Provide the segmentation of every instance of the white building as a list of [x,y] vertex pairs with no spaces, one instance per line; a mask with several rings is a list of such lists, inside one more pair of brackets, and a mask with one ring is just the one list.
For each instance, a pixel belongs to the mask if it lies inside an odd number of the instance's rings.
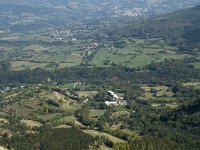
[[116,101],[111,102],[109,101],[105,101],[105,104],[109,106],[112,105],[118,105],[120,104]]
[[120,98],[112,91],[108,91],[109,95],[113,97],[112,98],[115,100],[118,100]]

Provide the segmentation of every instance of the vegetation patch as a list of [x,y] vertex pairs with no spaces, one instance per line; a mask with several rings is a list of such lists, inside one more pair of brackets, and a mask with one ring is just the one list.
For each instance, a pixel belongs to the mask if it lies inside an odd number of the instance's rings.
[[[80,131],[76,129],[72,128],[55,128],[57,129],[45,130],[38,134],[32,134],[19,136],[15,136],[11,138],[11,139],[7,141],[3,141],[3,143],[9,147],[13,148],[17,150],[25,150],[30,149],[41,148],[51,150],[59,149],[60,150],[72,149],[81,150],[86,149],[84,150],[89,150],[89,145],[92,145],[94,141],[94,138],[91,136]],[[16,141],[14,142],[16,143],[12,143],[12,140]]]
[[29,127],[33,128],[34,127],[41,127],[42,125],[43,124],[37,121],[29,120],[22,120],[20,121],[23,125],[24,124]]
[[96,96],[98,92],[96,91],[78,91],[77,93],[79,97],[92,97]]
[[115,143],[127,142],[123,140],[118,138],[106,133],[101,132],[94,130],[85,130],[82,132],[84,132],[91,135],[95,137],[100,136],[101,138],[101,136],[106,138],[112,142]]

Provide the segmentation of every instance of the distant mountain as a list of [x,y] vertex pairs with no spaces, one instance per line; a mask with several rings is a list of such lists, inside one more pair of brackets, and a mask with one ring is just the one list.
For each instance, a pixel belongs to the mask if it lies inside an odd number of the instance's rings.
[[181,50],[182,49],[186,49],[184,50],[187,54],[194,50],[199,48],[200,46],[200,5],[194,7],[177,11],[177,12],[172,13],[149,18],[139,22],[134,22],[130,23],[130,22],[122,24],[114,29],[111,30],[109,29],[107,34],[117,37],[125,36],[126,37],[152,38],[163,38],[170,41],[171,44],[175,46],[179,46]]
[[21,31],[22,29],[27,31],[31,30],[40,29],[44,29],[52,27],[58,27],[62,25],[66,26],[67,25],[77,23],[83,23],[89,20],[104,19],[112,17],[117,18],[121,17],[134,16],[150,16],[154,15],[167,13],[175,11],[181,9],[186,8],[200,4],[200,0],[175,0],[177,1],[171,0],[75,0],[34,0],[30,1],[24,0],[0,0],[0,18],[1,32],[4,32],[8,30],[15,31]]
[[31,1],[19,0],[15,0],[11,2],[10,1],[0,0],[0,3],[9,4],[25,5],[34,6],[40,6],[54,8],[62,10],[73,10],[75,14],[77,10],[82,12],[81,13],[87,12],[87,13],[96,15],[99,17],[103,17],[98,15],[102,14],[110,16],[129,16],[148,15],[155,14],[166,13],[193,6],[200,4],[199,0],[175,0],[177,1],[171,0],[74,0],[55,0],[57,1],[51,0],[37,0]]

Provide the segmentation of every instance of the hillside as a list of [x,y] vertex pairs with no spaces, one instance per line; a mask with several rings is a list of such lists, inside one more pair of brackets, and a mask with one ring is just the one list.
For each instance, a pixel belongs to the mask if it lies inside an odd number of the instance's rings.
[[117,36],[131,37],[146,38],[163,38],[168,41],[169,41],[171,45],[180,47],[180,51],[182,51],[185,53],[192,53],[193,49],[195,51],[199,46],[200,39],[199,34],[200,30],[199,25],[200,27],[200,5],[187,9],[181,10],[176,12],[147,19],[137,23],[133,23],[121,24],[121,26],[115,29],[111,32],[108,31],[110,35]]
[[31,1],[23,0],[16,0],[10,1],[0,0],[0,137],[0,149],[19,150],[100,150],[199,150],[200,140],[200,36],[200,6],[189,7],[198,4],[199,0],[188,1],[184,0],[107,0],[35,0]]
[[[133,68],[144,67],[152,63],[162,62],[166,60],[177,59],[183,59],[187,58],[188,63],[195,65],[198,69],[200,65],[199,49],[200,45],[199,39],[200,13],[199,5],[188,9],[181,10],[176,12],[147,19],[142,19],[137,21],[122,19],[118,20],[112,19],[105,21],[95,21],[83,24],[77,24],[73,26],[67,26],[60,28],[58,27],[46,29],[51,26],[50,20],[46,20],[44,24],[38,20],[39,25],[35,24],[33,26],[25,21],[23,25],[19,22],[12,24],[10,28],[16,31],[28,30],[29,33],[3,33],[3,30],[0,39],[1,46],[0,49],[0,62],[9,62],[8,65],[11,70],[17,70],[41,68],[49,70],[75,66],[95,66],[99,67],[118,66],[125,66]],[[62,21],[67,21],[61,18],[61,22],[54,20],[54,17],[58,19],[60,17],[52,16],[55,24],[62,24]],[[43,15],[48,16],[45,12],[46,10],[36,11],[38,10],[32,10],[39,14],[44,13]],[[6,69],[5,65],[2,64],[3,68],[2,70]],[[35,29],[39,32],[30,32]]]
[[177,1],[167,0],[151,0],[147,1],[143,0],[135,0],[134,2],[130,0],[114,0],[116,1],[108,0],[95,0],[91,1],[85,0],[78,0],[74,1],[70,0],[65,1],[63,0],[56,1],[50,0],[37,0],[33,1],[19,0],[10,1],[0,0],[0,18],[1,32],[10,32],[8,31],[17,32],[23,32],[39,30],[43,30],[47,28],[56,27],[67,26],[73,24],[80,24],[85,23],[89,21],[93,21],[112,18],[116,19],[126,17],[135,17],[142,16],[144,17],[167,13],[186,8],[200,4],[198,0],[183,1],[181,0]]

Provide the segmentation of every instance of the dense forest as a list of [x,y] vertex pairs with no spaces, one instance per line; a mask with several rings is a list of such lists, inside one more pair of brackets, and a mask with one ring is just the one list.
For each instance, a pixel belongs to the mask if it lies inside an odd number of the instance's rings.
[[66,68],[53,71],[49,71],[38,68],[33,70],[15,71],[9,71],[9,63],[2,63],[2,67],[3,71],[0,76],[1,76],[0,81],[1,86],[4,84],[20,84],[26,83],[28,84],[41,83],[45,82],[49,78],[61,84],[68,83],[75,81],[85,81],[91,83],[102,85],[110,83],[114,81],[129,81],[133,84],[145,83],[148,84],[171,84],[178,82],[187,82],[200,79],[200,71],[188,63],[194,60],[190,60],[184,59],[186,60],[175,60],[169,61],[167,60],[163,62],[155,64],[151,64],[143,68],[133,69],[135,68],[121,67],[109,67],[105,68],[97,67],[92,68],[88,67],[78,67]]
[[13,137],[9,139],[4,139],[3,138],[1,142],[9,148],[13,148],[17,150],[31,150],[35,149],[46,150],[53,150],[57,149],[61,150],[65,150],[67,149],[72,150],[76,149],[77,150],[89,150],[89,145],[95,144],[94,143],[94,138],[86,134],[85,134],[78,130],[74,128],[70,129],[52,129],[54,130],[46,129],[42,129],[42,131],[38,134],[28,134],[24,133],[23,135]]

